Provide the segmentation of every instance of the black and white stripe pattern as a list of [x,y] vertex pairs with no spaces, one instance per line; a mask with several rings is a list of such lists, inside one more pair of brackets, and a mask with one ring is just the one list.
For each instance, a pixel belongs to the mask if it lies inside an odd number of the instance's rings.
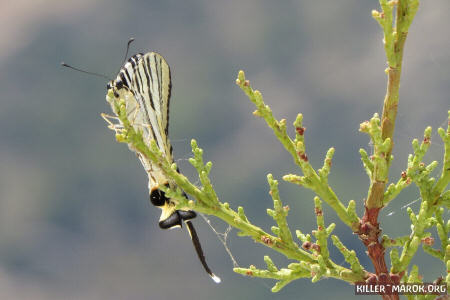
[[[151,139],[154,140],[169,162],[173,162],[172,153],[172,148],[168,136],[169,107],[170,101],[171,87],[170,68],[162,56],[157,53],[151,52],[145,54],[139,53],[131,57],[120,70],[115,80],[111,81],[108,85],[108,89],[113,88],[116,96],[125,99],[128,116],[135,129],[143,132],[144,140],[149,147]],[[171,184],[160,170],[150,162],[142,155],[137,153],[149,176],[149,189],[152,191],[158,188],[160,184]]]
[[138,53],[129,58],[128,60],[120,70],[118,75],[115,81],[117,87],[117,84],[120,80],[123,84],[123,85],[129,88],[131,87],[132,77],[134,73],[134,69],[138,61],[143,55],[142,53]]
[[[139,53],[131,57],[120,70],[116,78],[107,84],[108,91],[112,90],[115,100],[124,99],[125,101],[128,119],[135,129],[143,133],[144,142],[150,147],[150,140],[155,140],[156,144],[165,156],[169,163],[173,163],[172,150],[168,136],[169,109],[171,90],[170,68],[162,56],[153,52],[144,54]],[[129,148],[136,152],[148,175],[149,181],[150,200],[152,204],[162,209],[159,225],[162,229],[180,227],[185,222],[198,256],[205,270],[217,284],[221,279],[213,274],[207,264],[196,232],[190,220],[196,217],[196,212],[189,210],[175,210],[176,202],[172,199],[166,197],[164,192],[159,187],[163,185],[175,188],[175,183],[168,179],[161,170],[136,149]]]
[[[171,87],[170,68],[162,56],[156,53],[152,52],[145,54],[139,53],[131,57],[120,70],[118,75],[115,81],[115,85],[118,90],[125,89],[131,92],[135,98],[139,107],[141,116],[136,116],[152,129],[151,136],[156,142],[160,149],[167,154],[172,154],[168,136],[169,107],[170,101]],[[131,107],[134,104],[130,103]]]

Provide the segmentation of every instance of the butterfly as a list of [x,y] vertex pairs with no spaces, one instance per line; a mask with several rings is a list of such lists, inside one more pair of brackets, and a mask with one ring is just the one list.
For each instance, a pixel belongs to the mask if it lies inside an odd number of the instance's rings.
[[[143,141],[150,147],[150,142],[154,140],[159,149],[171,165],[173,161],[173,149],[168,138],[169,128],[169,108],[171,92],[171,75],[169,66],[165,60],[160,54],[154,52],[144,53],[140,53],[133,55],[124,63],[115,79],[108,82],[107,87],[107,99],[114,111],[114,100],[124,99],[126,108],[127,118],[136,131],[142,132]],[[162,210],[158,226],[163,229],[181,228],[184,222],[185,223],[199,259],[205,270],[216,283],[222,281],[210,269],[206,262],[198,236],[191,220],[197,216],[193,210],[184,210],[176,209],[176,200],[166,197],[165,193],[160,187],[165,186],[176,190],[176,183],[166,176],[161,169],[136,149],[129,148],[135,151],[145,170],[148,175],[148,185],[151,203]],[[112,94],[114,99],[109,99]]]

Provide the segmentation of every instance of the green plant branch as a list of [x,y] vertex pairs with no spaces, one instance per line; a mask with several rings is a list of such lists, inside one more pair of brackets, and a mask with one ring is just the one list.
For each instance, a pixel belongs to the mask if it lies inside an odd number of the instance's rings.
[[446,268],[447,275],[445,278],[447,286],[447,289],[450,289],[450,245],[447,245],[445,252],[444,261]]
[[[384,43],[388,66],[386,72],[388,76],[388,85],[384,105],[382,119],[382,134],[383,140],[387,138],[392,139],[394,133],[396,114],[397,114],[400,77],[402,64],[404,45],[407,37],[408,31],[418,9],[419,4],[419,0],[398,0],[394,1],[380,0],[381,12],[376,11],[372,11],[372,15],[379,24],[383,30],[384,36]],[[395,24],[392,26],[394,21],[393,14],[394,8],[396,8]],[[390,158],[390,150],[386,156],[388,161]]]
[[[216,216],[239,230],[238,235],[252,237],[256,242],[261,243],[284,255],[288,258],[299,261],[288,266],[291,271],[284,269],[275,272],[273,268],[264,271],[253,268],[235,268],[236,272],[248,275],[279,279],[279,283],[275,286],[274,290],[278,290],[292,280],[306,276],[306,269],[309,276],[317,280],[322,276],[334,277],[350,282],[363,281],[361,274],[352,274],[351,270],[331,262],[326,263],[322,255],[328,259],[329,255],[327,248],[323,245],[321,255],[312,254],[302,249],[294,242],[286,220],[288,208],[282,206],[278,191],[277,181],[273,179],[272,175],[268,175],[270,191],[274,204],[274,210],[268,210],[268,214],[274,218],[278,226],[272,229],[277,236],[273,236],[267,233],[260,228],[250,223],[242,207],[239,207],[237,212],[231,209],[228,203],[220,203],[208,176],[212,166],[211,161],[205,164],[203,160],[203,151],[198,147],[196,142],[192,140],[191,144],[194,157],[189,160],[198,172],[202,187],[194,186],[184,175],[178,173],[176,163],[170,164],[159,149],[154,140],[149,141],[147,145],[141,132],[135,129],[127,117],[126,105],[124,100],[115,98],[112,92],[107,95],[107,99],[121,123],[120,129],[115,129],[117,141],[128,144],[131,149],[147,158],[177,184],[178,189],[173,190],[165,186],[160,186],[167,196],[177,200],[177,209],[193,209],[199,212]],[[183,195],[182,190],[194,197],[196,201],[189,200]],[[328,236],[334,228],[333,223],[325,231]],[[319,230],[321,243],[326,243],[322,236],[322,230]],[[323,220],[318,219],[319,224],[323,224]]]
[[[425,165],[422,161],[431,143],[431,127],[426,127],[422,144],[417,140],[412,141],[413,153],[408,158],[408,166],[397,181],[387,187],[390,165],[392,161],[393,138],[399,98],[399,88],[404,46],[409,28],[418,8],[419,0],[380,0],[381,12],[373,11],[372,15],[380,25],[384,34],[384,44],[387,61],[387,86],[382,115],[374,114],[372,118],[360,124],[360,131],[368,134],[374,146],[374,152],[370,157],[364,149],[359,150],[364,168],[370,180],[364,215],[360,219],[356,212],[356,201],[350,200],[346,208],[328,183],[335,148],[328,149],[321,168],[316,171],[310,164],[306,150],[302,114],[298,114],[294,122],[295,138],[291,138],[287,132],[286,120],[277,120],[273,115],[271,108],[264,103],[261,93],[251,87],[242,70],[235,81],[257,108],[253,114],[263,118],[283,146],[291,155],[295,163],[302,170],[302,175],[290,174],[283,176],[284,180],[310,189],[317,195],[314,199],[317,228],[309,234],[296,230],[296,236],[302,243],[301,248],[294,239],[287,221],[289,207],[283,205],[279,195],[278,182],[271,174],[267,176],[270,194],[273,201],[273,209],[267,209],[267,213],[277,224],[271,228],[273,235],[266,232],[249,221],[242,206],[235,210],[231,209],[228,203],[222,203],[216,193],[209,176],[213,163],[203,161],[203,150],[199,148],[195,140],[191,141],[193,156],[189,161],[197,171],[201,186],[196,186],[177,170],[176,164],[169,162],[153,140],[146,140],[139,128],[128,119],[126,101],[114,95],[111,89],[106,97],[121,124],[116,125],[108,121],[111,129],[115,130],[117,141],[129,144],[129,148],[150,162],[176,184],[176,188],[160,186],[167,196],[176,202],[176,209],[193,210],[218,217],[238,230],[238,236],[247,236],[295,261],[284,268],[277,268],[268,255],[263,258],[267,269],[259,269],[252,265],[247,268],[234,268],[235,272],[249,276],[276,279],[272,292],[276,292],[294,280],[309,277],[314,283],[324,277],[337,279],[352,283],[361,282],[376,283],[421,282],[418,267],[413,266],[408,276],[407,272],[411,261],[421,244],[426,253],[443,261],[447,270],[446,283],[450,288],[450,221],[444,222],[443,207],[450,208],[450,191],[446,190],[450,180],[450,110],[449,115],[449,127],[445,130],[439,127],[438,132],[444,143],[444,154],[442,171],[437,180],[430,175],[439,163],[435,162]],[[378,212],[412,183],[420,189],[421,205],[416,215],[409,206],[407,211],[411,221],[411,235],[394,238],[385,235],[380,238],[381,230],[378,223]],[[325,226],[321,200],[325,201],[336,213],[340,220],[357,234],[367,248],[367,252],[374,266],[375,273],[367,272],[360,263],[355,251],[347,249],[337,236],[331,234],[335,227],[335,223]],[[330,259],[328,240],[330,236],[334,245],[343,255],[350,268],[343,267]],[[440,248],[434,248],[434,239],[429,231],[430,227],[435,227],[440,241]],[[389,272],[385,260],[385,250],[391,248],[389,253],[391,265]],[[383,299],[398,299],[397,295],[384,295]],[[188,200],[184,193],[191,195],[195,200]]]
[[438,198],[445,193],[444,191],[450,182],[450,109],[448,112],[448,124],[446,132],[443,128],[438,128],[438,132],[444,144],[444,153],[443,164],[440,178],[438,180],[433,188],[431,192],[431,196],[433,197],[433,201],[437,201]]
[[[395,185],[391,184],[386,191],[389,173],[389,168],[393,158],[391,154],[394,145],[393,138],[398,107],[401,70],[404,47],[409,27],[417,11],[418,5],[418,0],[398,0],[394,1],[380,0],[381,11],[372,11],[372,15],[382,28],[384,35],[383,39],[388,66],[386,70],[387,78],[387,86],[381,119],[375,114],[369,121],[363,122],[360,126],[360,131],[367,133],[373,142],[374,152],[370,159],[364,150],[360,150],[362,162],[370,180],[369,189],[365,203],[365,212],[362,218],[358,232],[359,237],[367,248],[369,257],[373,263],[377,277],[376,281],[382,283],[394,283],[404,275],[404,264],[414,252],[418,245],[417,236],[406,242],[410,247],[399,257],[397,248],[391,250],[392,275],[388,276],[388,271],[385,259],[385,248],[386,240],[379,240],[381,232],[378,221],[378,216],[381,209],[399,193],[405,187],[411,182],[404,176]],[[383,299],[399,299],[396,295],[383,295]],[[396,11],[396,15],[394,19],[394,11]],[[421,219],[426,217],[421,215]]]
[[[446,196],[444,190],[447,186],[450,178],[450,163],[448,162],[450,150],[450,110],[449,113],[449,125],[446,131],[440,127],[438,131],[444,143],[444,162],[442,171],[440,177],[436,183],[434,178],[431,177],[431,173],[438,164],[435,160],[426,167],[422,160],[431,144],[431,126],[425,130],[423,140],[420,146],[417,139],[413,140],[412,144],[415,155],[409,155],[408,162],[408,167],[405,177],[413,181],[419,188],[422,200],[418,216],[408,207],[407,211],[409,215],[412,225],[412,232],[408,239],[404,241],[402,246],[403,250],[400,259],[400,263],[392,266],[391,272],[396,273],[401,272],[406,270],[421,243],[424,250],[429,254],[445,262],[445,257],[446,249],[448,244],[449,222],[446,225],[442,217],[443,209],[439,207],[440,201],[438,201]],[[431,247],[434,243],[434,239],[430,238],[430,233],[425,230],[435,225],[441,242],[441,249],[435,249]]]
[[267,266],[267,270],[258,269],[253,265],[248,268],[235,268],[234,271],[242,275],[274,279],[278,280],[272,289],[272,292],[277,292],[289,283],[297,279],[310,277],[311,272],[309,268],[305,268],[297,264],[290,264],[287,268],[283,268],[279,271],[272,261],[269,256],[265,256],[264,259]]
[[145,143],[141,132],[136,131],[127,118],[125,105],[123,100],[116,101],[112,95],[109,95],[109,101],[113,103],[115,111],[123,125],[123,130],[118,135],[118,141],[126,143],[135,151],[142,154],[159,168],[170,178],[174,180],[178,187],[194,197],[197,201],[196,202],[187,200],[179,191],[172,191],[166,187],[161,186],[160,188],[166,191],[168,197],[172,197],[178,200],[177,209],[194,209],[199,212],[214,215],[241,231],[240,235],[250,236],[257,242],[261,243],[283,254],[290,259],[312,262],[316,260],[312,255],[301,249],[293,243],[288,243],[280,239],[265,232],[260,228],[250,223],[243,212],[243,208],[238,212],[232,210],[227,203],[221,203],[214,192],[208,176],[212,163],[203,164],[202,151],[193,139],[191,144],[194,157],[190,161],[197,170],[202,184],[201,188],[195,186],[183,175],[177,172],[176,164],[170,164],[157,146],[154,140],[150,141],[150,148]]
[[445,225],[443,218],[444,209],[440,207],[435,213],[435,219],[433,220],[435,224],[437,233],[440,240],[441,248],[437,249],[431,248],[434,244],[434,238],[426,237],[422,239],[422,246],[425,252],[443,261],[445,260],[446,249],[450,242],[449,239],[450,219]]
[[305,129],[302,125],[303,116],[299,114],[294,124],[296,131],[296,137],[294,141],[288,136],[286,126],[286,120],[276,121],[269,106],[264,103],[261,93],[257,90],[253,90],[243,71],[239,71],[238,78],[236,82],[239,86],[246,94],[250,100],[254,103],[257,109],[253,114],[263,118],[269,127],[273,130],[275,135],[282,144],[291,155],[294,161],[300,168],[303,172],[304,176],[290,174],[283,177],[284,180],[306,187],[311,189],[334,209],[341,220],[349,227],[356,229],[359,223],[359,219],[356,219],[354,215],[349,214],[347,210],[324,178],[329,174],[329,167],[335,149],[331,148],[328,152],[325,161],[326,166],[320,170],[322,170],[319,176],[309,162],[306,153],[303,134]]
[[[380,0],[381,12],[376,11],[372,11],[372,15],[379,24],[383,30],[385,50],[388,67],[386,71],[388,78],[388,82],[381,120],[381,141],[374,145],[375,155],[375,159],[366,206],[369,210],[383,207],[383,199],[385,186],[387,181],[393,143],[393,137],[398,106],[401,69],[404,47],[409,28],[416,13],[418,8],[419,0],[398,0],[394,1]],[[371,221],[375,226],[378,212],[373,212],[374,216],[368,216],[367,219]],[[396,17],[394,23],[393,11],[396,6]],[[387,142],[388,149],[384,149],[384,142]],[[372,131],[376,129],[373,125]],[[379,149],[380,145],[383,149]]]
[[365,277],[365,271],[358,259],[354,250],[349,250],[347,249],[336,235],[332,235],[332,239],[333,243],[335,246],[341,253],[344,257],[345,261],[349,264],[350,264],[352,272],[356,274],[358,274],[362,277]]
[[[272,289],[273,293],[277,291],[293,280],[305,277],[312,277],[312,282],[316,282],[324,277],[330,277],[340,279],[352,283],[364,281],[365,279],[374,275],[364,270],[357,259],[354,251],[350,251],[344,247],[340,241],[336,242],[337,237],[332,237],[334,244],[342,253],[351,266],[351,270],[335,263],[331,260],[327,244],[327,240],[335,227],[334,222],[326,228],[323,215],[321,202],[319,197],[315,197],[315,212],[317,223],[317,230],[313,230],[312,235],[317,239],[314,244],[310,234],[305,235],[299,230],[296,231],[298,238],[303,242],[302,247],[312,253],[317,259],[315,263],[309,263],[304,261],[289,264],[287,270],[286,268],[279,270],[268,256],[263,257],[266,263],[267,269],[259,269],[252,265],[247,268],[235,268],[235,272],[248,276],[277,279],[278,281]],[[281,235],[281,231],[279,228],[286,227],[287,225],[284,220],[286,213],[284,213],[280,216],[276,216],[276,210],[268,210],[268,214],[274,218],[280,226],[273,229],[277,235]],[[274,202],[278,202],[278,195],[276,183],[273,180],[271,174],[268,177],[271,188],[271,192]],[[279,207],[281,209],[281,202]]]
[[278,185],[278,181],[273,179],[272,173],[267,176],[267,177],[270,188],[270,194],[273,200],[274,206],[274,210],[270,209],[267,209],[267,214],[275,220],[279,227],[272,226],[272,232],[276,234],[280,239],[289,244],[294,244],[291,231],[289,229],[286,218],[288,214],[289,208],[288,206],[283,206],[280,199],[279,194]]
[[[365,152],[360,150],[361,158],[365,166],[367,173],[371,175],[371,177],[368,199],[373,199],[370,201],[366,201],[366,205],[367,209],[379,208],[382,207],[382,203],[373,202],[373,200],[382,201],[383,199],[383,194],[379,195],[380,190],[384,192],[384,183],[388,177],[389,167],[389,161],[386,157],[387,153],[391,150],[391,138],[382,139],[382,128],[380,125],[380,120],[376,112],[370,121],[366,121],[360,124],[360,131],[368,134],[372,141],[374,148],[374,153],[371,158],[372,165],[368,164]],[[374,193],[377,193],[376,197],[374,199]]]
[[382,243],[384,248],[397,247],[402,246],[405,242],[409,240],[409,236],[404,236],[398,237],[394,239],[391,238],[386,235],[384,235],[383,234],[381,243]]
[[427,127],[424,132],[424,137],[420,147],[417,139],[413,139],[412,146],[414,151],[414,155],[409,155],[408,159],[408,163],[407,170],[401,173],[401,177],[396,184],[391,184],[388,188],[384,195],[384,205],[386,205],[392,200],[406,187],[412,182],[420,185],[424,182],[430,179],[429,176],[430,174],[438,164],[437,161],[434,161],[425,167],[422,161],[429,148],[431,141],[431,135],[432,131],[431,127]]

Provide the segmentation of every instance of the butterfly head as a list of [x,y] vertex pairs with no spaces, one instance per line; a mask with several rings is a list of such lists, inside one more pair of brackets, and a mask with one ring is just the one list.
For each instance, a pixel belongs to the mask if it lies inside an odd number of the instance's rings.
[[122,71],[121,71],[116,78],[117,79],[111,80],[107,83],[107,91],[108,91],[112,90],[115,96],[118,97],[119,95],[119,91],[120,91],[125,88],[128,90],[129,90],[127,82],[124,82]]
[[132,79],[135,72],[136,65],[143,55],[142,53],[137,53],[129,58],[119,71],[115,80],[112,80],[108,82],[107,86],[107,90],[113,89],[114,88],[118,90],[125,88],[129,90],[131,85]]

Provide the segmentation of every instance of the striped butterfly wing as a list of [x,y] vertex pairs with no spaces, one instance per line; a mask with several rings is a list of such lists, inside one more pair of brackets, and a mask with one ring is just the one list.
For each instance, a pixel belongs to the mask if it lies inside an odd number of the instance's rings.
[[[139,54],[131,58],[121,71],[119,75],[122,81],[126,82],[130,92],[132,93],[133,97],[125,97],[127,109],[128,117],[135,129],[142,131],[145,143],[149,146],[152,139],[154,139],[158,147],[165,155],[169,162],[173,162],[172,149],[168,136],[169,107],[171,90],[171,84],[170,69],[167,63],[162,56],[155,52],[151,52],[143,55]],[[149,176],[149,186],[150,190],[161,185],[169,182],[159,168],[146,159],[142,154],[137,153]]]
[[150,139],[154,139],[161,151],[165,153],[169,161],[172,161],[172,151],[168,135],[169,107],[171,88],[170,68],[162,56],[157,53],[151,52],[140,57],[134,67],[130,89],[136,98],[137,106],[136,118],[141,123],[133,122],[142,128],[149,138],[145,142],[149,145]]
[[[128,118],[135,129],[143,133],[144,141],[149,147],[152,138],[169,162],[173,162],[172,149],[168,136],[169,106],[171,90],[170,68],[162,56],[153,52],[143,54],[137,54],[131,57],[121,69],[115,81],[115,86],[117,90],[117,96],[125,100]],[[161,228],[181,227],[183,220],[186,224],[199,259],[205,270],[217,284],[221,280],[208,268],[197,234],[191,221],[196,215],[192,210],[176,210],[174,202],[170,199],[163,197],[164,193],[160,191],[159,186],[168,184],[174,187],[174,183],[167,179],[161,170],[136,149],[130,149],[136,152],[144,167],[149,177],[150,199],[155,206],[159,206],[162,210],[159,224]],[[158,195],[157,199],[153,201],[151,196]]]

